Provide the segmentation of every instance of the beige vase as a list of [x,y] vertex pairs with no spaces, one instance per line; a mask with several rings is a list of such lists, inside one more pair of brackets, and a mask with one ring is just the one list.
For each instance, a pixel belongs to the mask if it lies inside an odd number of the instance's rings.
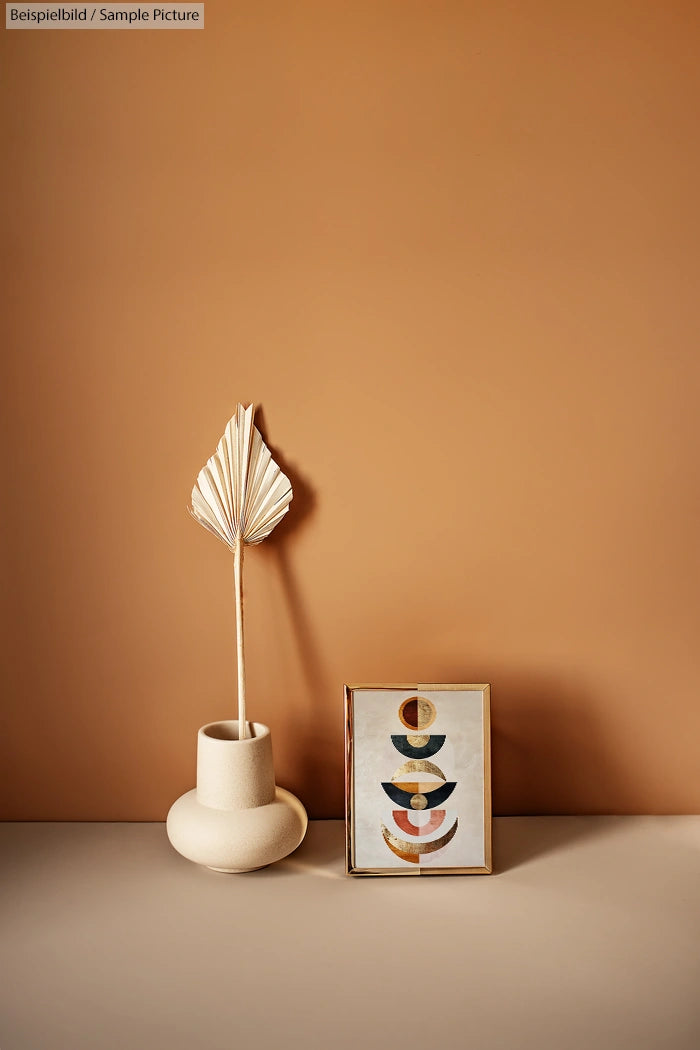
[[295,796],[275,785],[270,729],[261,723],[248,723],[250,736],[240,741],[237,720],[206,724],[198,732],[197,761],[197,787],[179,798],[169,810],[166,827],[170,842],[179,853],[191,861],[221,872],[245,872],[266,866],[289,855],[303,840],[309,822],[304,807]]

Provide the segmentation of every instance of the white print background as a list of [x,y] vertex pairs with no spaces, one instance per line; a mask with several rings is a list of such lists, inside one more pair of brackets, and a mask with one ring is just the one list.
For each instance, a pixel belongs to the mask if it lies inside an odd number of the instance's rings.
[[[484,783],[483,696],[480,691],[448,691],[384,690],[361,689],[352,693],[353,727],[354,862],[356,868],[484,867]],[[413,733],[402,725],[398,713],[400,703],[416,694],[431,700],[438,712],[434,723],[422,732],[430,735],[446,734],[445,744],[430,760],[441,768],[449,782],[455,781],[457,786],[442,807],[447,811],[443,826],[427,838],[441,837],[452,825],[456,815],[460,820],[454,839],[442,849],[421,859],[420,865],[402,861],[387,846],[382,837],[381,823],[405,841],[411,837],[396,827],[391,813],[397,806],[391,802],[381,785],[391,780],[396,769],[408,760],[392,744],[391,735]]]

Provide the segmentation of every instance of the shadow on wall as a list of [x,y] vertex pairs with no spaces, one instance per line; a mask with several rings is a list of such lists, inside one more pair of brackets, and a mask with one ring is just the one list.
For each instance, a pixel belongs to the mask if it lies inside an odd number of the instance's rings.
[[[428,676],[435,681],[452,682],[489,681],[492,687],[492,766],[493,812],[497,815],[611,814],[610,797],[620,797],[620,771],[604,738],[589,697],[570,682],[536,671],[491,663],[487,674],[446,662],[434,665]],[[294,491],[293,512],[286,515],[262,547],[264,556],[278,574],[286,603],[288,619],[304,676],[301,685],[290,686],[289,709],[295,711],[293,731],[298,742],[296,752],[299,757],[287,786],[309,804],[310,817],[340,817],[344,810],[343,772],[339,744],[344,729],[329,712],[328,699],[334,687],[313,630],[306,603],[294,569],[291,538],[304,529],[317,511],[317,493],[299,470],[267,438],[263,408],[257,408],[256,424],[277,463],[290,479]]]
[[[494,688],[498,700],[493,721],[493,767],[495,812],[506,814],[572,814],[583,813],[608,814],[612,812],[609,799],[620,795],[620,773],[595,715],[595,707],[584,694],[554,680],[543,678],[533,679],[520,675],[496,674]],[[584,806],[581,799],[590,800]]]
[[292,508],[263,545],[263,554],[273,566],[279,577],[296,648],[298,652],[304,680],[302,694],[290,695],[288,708],[295,712],[294,727],[300,759],[295,768],[293,779],[288,778],[287,786],[305,800],[311,818],[337,818],[344,811],[343,774],[337,763],[337,727],[330,722],[322,723],[318,714],[328,710],[327,699],[332,690],[327,669],[313,631],[305,602],[290,556],[290,538],[306,526],[316,511],[317,501],[315,490],[299,470],[268,439],[263,408],[256,409],[255,422],[274,459],[291,482],[293,491]]
[[[525,669],[498,666],[491,663],[488,673],[453,665],[440,668],[443,681],[489,681],[491,686],[491,765],[494,814],[504,816],[586,814],[611,814],[609,798],[619,798],[623,787],[620,770],[607,737],[603,735],[590,696],[567,680]],[[588,799],[584,807],[580,799]]]
[[[620,796],[620,771],[586,694],[556,677],[492,665],[490,673],[483,678],[474,678],[473,673],[452,667],[442,671],[450,675],[445,681],[490,681],[492,689],[491,717],[492,723],[492,780],[494,813],[501,815],[609,814],[613,812],[608,799]],[[590,800],[584,808],[581,802],[583,798]]]
[[[608,833],[616,822],[601,824],[582,816],[575,820],[555,819],[567,815],[612,814],[608,798],[620,796],[620,773],[584,693],[550,676],[491,665],[491,673],[482,678],[462,668],[447,667],[445,681],[491,681],[491,721],[493,814],[497,816],[550,815],[553,819],[535,827],[524,822],[506,820],[493,824],[494,871],[500,874],[538,856],[551,853],[575,841]],[[596,798],[595,808],[582,806],[580,799]]]

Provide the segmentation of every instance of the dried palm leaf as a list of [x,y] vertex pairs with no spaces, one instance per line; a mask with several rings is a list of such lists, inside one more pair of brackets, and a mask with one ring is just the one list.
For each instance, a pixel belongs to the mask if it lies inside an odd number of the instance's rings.
[[258,430],[253,424],[254,407],[239,404],[234,415],[228,423],[216,451],[199,473],[192,492],[190,512],[197,521],[229,547],[234,555],[234,581],[236,617],[239,738],[247,737],[242,588],[243,549],[245,544],[258,544],[266,538],[287,512],[292,498],[292,484],[274,461]]

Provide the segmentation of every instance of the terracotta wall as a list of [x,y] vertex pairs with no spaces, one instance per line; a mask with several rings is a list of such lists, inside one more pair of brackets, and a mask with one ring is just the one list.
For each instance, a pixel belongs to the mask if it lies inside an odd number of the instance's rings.
[[271,540],[246,559],[250,714],[272,726],[279,782],[300,794],[313,816],[342,815],[343,681],[489,681],[493,689],[494,805],[498,813],[683,812],[699,810],[698,731],[700,549],[698,296],[700,260],[700,6],[687,0],[271,2],[207,0],[204,32],[4,32],[2,36],[5,241],[2,448],[6,462],[2,519],[5,552],[3,816],[26,819],[163,819],[171,800],[194,783],[195,732],[201,723],[234,715],[232,564],[228,552],[186,515],[192,483],[238,400],[259,402],[265,432],[296,485],[292,511]]

